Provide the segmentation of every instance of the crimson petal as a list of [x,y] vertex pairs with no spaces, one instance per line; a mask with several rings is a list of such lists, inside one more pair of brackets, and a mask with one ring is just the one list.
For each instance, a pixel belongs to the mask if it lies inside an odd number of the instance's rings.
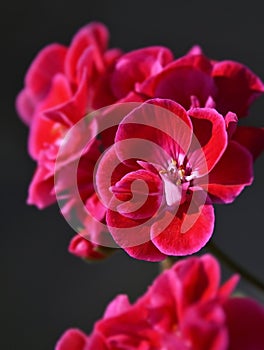
[[162,72],[147,80],[138,91],[150,97],[168,98],[178,102],[187,109],[189,109],[191,105],[191,96],[196,96],[200,102],[200,105],[204,106],[209,96],[215,97],[216,91],[216,87],[211,76],[212,66],[211,62],[203,55],[195,55],[189,54],[173,62],[165,67]]
[[248,298],[233,298],[226,301],[224,307],[226,315],[226,319],[229,336],[229,350],[238,350],[236,349],[245,350],[263,350],[264,346],[263,340],[264,328],[264,308],[259,304],[255,301]]
[[223,61],[214,64],[212,75],[218,90],[215,101],[217,110],[224,115],[230,111],[236,113],[239,118],[247,115],[249,107],[254,100],[264,92],[264,86],[262,82],[252,71],[242,64],[231,61]]
[[237,127],[236,131],[233,136],[233,140],[234,140],[246,148],[252,155],[254,160],[264,151],[264,128],[250,127],[242,126],[238,126],[240,127]]
[[195,137],[189,152],[189,159],[192,166],[192,170],[197,172],[198,177],[209,173],[218,161],[223,153],[227,145],[227,135],[225,122],[223,117],[215,110],[211,108],[193,108],[188,113],[191,118]]
[[[123,160],[133,158],[155,164],[163,165],[167,167],[171,158],[178,160],[183,157],[187,152],[191,142],[192,130],[192,125],[190,120],[182,106],[170,100],[154,99],[146,102],[136,108],[125,117],[120,124],[117,131],[115,140],[117,148],[117,155]],[[123,145],[127,143],[126,147]]]
[[[166,211],[162,220],[156,221],[151,228],[151,233],[152,241],[161,252],[168,255],[180,256],[194,253],[201,249],[208,241],[213,233],[214,223],[214,211],[212,205],[206,204],[199,206],[198,203],[195,209],[193,204],[192,209],[188,212],[189,207],[191,207],[190,203],[186,202],[180,206],[176,214]],[[184,225],[187,226],[187,231],[182,232]],[[169,223],[164,229],[164,224]]]
[[[253,180],[253,167],[251,154],[245,148],[234,141],[230,141],[226,150],[221,159],[210,173],[209,176],[209,184],[207,184],[207,189],[212,201],[220,203],[231,203],[240,193],[244,188],[246,186],[251,184]],[[199,178],[200,184],[204,181]]]
[[128,93],[135,90],[135,84],[146,80],[148,77],[158,73],[162,70],[163,67],[171,61],[173,57],[171,51],[164,47],[155,46],[153,47],[149,47],[133,51],[122,56],[117,62],[114,70],[112,75],[111,82],[112,89],[115,95],[119,99],[125,97]]

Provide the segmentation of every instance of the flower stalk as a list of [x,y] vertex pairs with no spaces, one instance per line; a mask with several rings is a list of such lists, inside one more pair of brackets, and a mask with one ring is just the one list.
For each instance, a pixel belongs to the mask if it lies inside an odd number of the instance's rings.
[[264,283],[257,278],[257,277],[253,275],[247,270],[242,266],[236,262],[231,258],[224,252],[214,243],[211,241],[207,246],[210,252],[214,255],[221,261],[230,269],[238,273],[242,276],[242,278],[248,282],[256,288],[263,293],[264,293]]

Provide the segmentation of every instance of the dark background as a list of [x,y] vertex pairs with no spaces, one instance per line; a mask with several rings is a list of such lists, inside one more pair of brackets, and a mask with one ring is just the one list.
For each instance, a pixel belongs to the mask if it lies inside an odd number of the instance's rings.
[[[1,328],[0,349],[21,350],[46,350],[53,349],[55,342],[65,329],[74,326],[90,332],[94,321],[101,317],[107,303],[118,293],[127,293],[133,301],[145,290],[158,271],[158,265],[133,260],[121,251],[106,261],[96,264],[87,264],[67,253],[67,245],[73,232],[61,216],[56,205],[41,212],[25,204],[27,190],[35,166],[27,154],[27,129],[18,118],[14,108],[14,98],[22,87],[24,74],[33,58],[42,47],[52,42],[68,44],[75,33],[81,26],[92,20],[102,21],[109,27],[111,35],[111,46],[120,47],[126,51],[149,45],[165,45],[171,48],[176,56],[184,54],[193,44],[199,43],[207,55],[216,59],[232,59],[245,63],[264,80],[264,49],[263,40],[264,28],[263,11],[258,2],[206,1],[111,1],[104,0],[67,2],[56,0],[34,1],[24,0],[20,2],[4,1],[1,6],[1,100],[1,210],[1,240],[0,283],[2,323]],[[216,207],[217,218],[214,239],[231,256],[264,280],[263,233],[263,197],[264,160],[263,156],[255,164],[255,181],[232,205]],[[264,102],[263,96],[251,109],[250,117],[243,122],[263,126]],[[240,287],[256,296],[257,294],[242,283]]]

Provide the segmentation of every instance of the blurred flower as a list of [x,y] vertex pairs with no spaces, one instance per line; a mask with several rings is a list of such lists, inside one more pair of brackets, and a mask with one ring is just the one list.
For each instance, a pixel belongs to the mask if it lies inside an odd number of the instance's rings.
[[[56,44],[49,45],[40,52],[32,63],[26,75],[24,88],[17,97],[17,110],[23,120],[28,124],[30,129],[29,142],[29,153],[38,163],[36,172],[32,181],[29,191],[28,203],[43,208],[55,202],[56,198],[53,190],[54,184],[54,165],[59,147],[67,131],[90,111],[94,109],[93,102],[95,95],[96,86],[111,67],[121,52],[115,49],[107,50],[108,31],[102,24],[92,23],[80,29],[73,39],[69,47]],[[106,104],[115,102],[111,98]]]
[[106,350],[126,349],[157,350],[172,350],[176,349],[183,350],[263,350],[264,314],[264,307],[247,298],[239,298],[230,296],[237,282],[237,276],[233,277],[220,287],[220,278],[219,264],[211,255],[205,255],[200,258],[191,258],[180,261],[157,277],[153,284],[140,299],[131,305],[126,295],[118,295],[107,308],[103,318],[96,323],[92,332],[89,336],[76,329],[66,331],[56,345],[56,350]]
[[106,256],[103,251],[100,251],[100,247],[93,244],[88,240],[83,237],[82,235],[78,234],[72,238],[72,239],[69,246],[69,252],[78,257],[89,260],[100,260],[105,258]]

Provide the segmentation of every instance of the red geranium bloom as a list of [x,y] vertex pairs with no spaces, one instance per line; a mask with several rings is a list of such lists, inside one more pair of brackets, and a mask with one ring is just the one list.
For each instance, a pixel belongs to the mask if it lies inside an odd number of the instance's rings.
[[209,103],[213,103],[215,107],[220,113],[224,115],[230,111],[237,114],[239,118],[247,115],[248,109],[254,100],[264,92],[264,86],[261,80],[248,68],[243,64],[233,61],[228,60],[222,61],[215,61],[211,60],[205,56],[200,48],[197,46],[192,49],[184,56],[172,61],[171,55],[168,51],[160,52],[163,56],[163,60],[164,65],[161,65],[161,60],[154,65],[150,65],[154,61],[149,54],[148,48],[140,50],[136,50],[124,55],[117,60],[109,80],[109,84],[113,93],[118,99],[123,98],[130,92],[133,91],[145,99],[152,98],[160,98],[171,99],[179,103],[188,109],[193,105],[193,96],[201,107],[205,107]]
[[[187,110],[193,107],[213,107],[221,114],[225,116],[229,111],[236,114],[238,118],[246,116],[251,105],[264,91],[264,83],[249,68],[242,64],[231,60],[217,61],[211,60],[205,56],[199,46],[195,46],[185,56],[172,60],[170,52],[163,50],[158,51],[160,60],[153,60],[153,52],[148,48],[133,51],[123,55],[117,60],[112,71],[105,83],[110,91],[117,99],[133,101],[155,98],[170,99],[180,104]],[[251,152],[255,158],[264,150],[264,131],[255,127],[238,127],[234,138]]]
[[90,337],[75,329],[68,330],[57,343],[56,350],[107,350],[125,349],[132,350],[136,349],[145,350],[172,350],[176,349],[183,350],[263,350],[264,314],[264,308],[248,298],[235,298],[230,296],[237,282],[237,275],[232,278],[220,287],[220,274],[218,262],[211,255],[206,255],[200,258],[191,258],[178,262],[170,269],[162,273],[148,290],[135,304],[131,305],[126,296],[120,295],[110,303],[102,319],[96,323]]
[[[108,105],[117,101],[141,101],[155,97],[171,99],[181,104],[187,109],[193,106],[215,106],[218,111],[224,115],[231,111],[242,117],[247,113],[248,108],[255,98],[263,92],[263,85],[259,78],[246,67],[238,63],[230,61],[217,62],[210,60],[203,55],[200,48],[196,47],[183,57],[173,61],[173,56],[169,49],[157,46],[145,48],[121,55],[120,51],[115,49],[107,50],[108,31],[101,23],[92,23],[82,28],[74,37],[69,47],[58,44],[49,45],[40,52],[30,66],[25,79],[25,87],[17,98],[17,109],[23,120],[30,126],[29,151],[32,157],[38,161],[38,166],[30,187],[28,202],[42,208],[55,202],[53,187],[53,164],[59,146],[68,129],[84,116],[89,111]],[[263,132],[253,128],[244,128],[241,132],[238,128],[236,139],[251,150],[255,147],[253,142],[245,142],[245,139],[256,140],[255,145],[263,138]],[[257,152],[261,150],[258,146]]]
[[[122,52],[116,49],[107,50],[108,36],[108,31],[102,24],[92,23],[80,29],[73,39],[69,47],[57,44],[49,45],[40,52],[30,66],[25,79],[25,87],[17,97],[17,109],[23,120],[30,126],[29,147],[30,155],[39,163],[29,190],[28,203],[42,208],[56,201],[53,190],[54,174],[51,163],[54,162],[61,142],[67,131],[77,122],[89,112],[95,109],[109,105],[119,100],[107,87],[106,81],[113,69],[115,62]],[[160,71],[165,64],[172,60],[172,55],[168,49],[161,47],[150,47],[141,51],[141,65],[139,67],[137,59],[134,64],[134,68],[137,73],[136,81],[140,81]],[[116,87],[120,79],[116,73],[115,75]],[[131,84],[126,74],[126,84]],[[120,62],[118,66],[122,70]],[[134,100],[138,97],[130,97]]]
[[[93,101],[95,97],[95,90],[106,72],[110,69],[121,52],[115,49],[107,50],[108,36],[108,31],[102,24],[93,23],[84,27],[76,34],[68,48],[62,45],[56,44],[49,45],[40,52],[30,66],[25,79],[25,87],[17,97],[17,109],[23,120],[30,126],[29,151],[32,157],[38,161],[38,166],[29,190],[28,202],[42,208],[56,201],[54,190],[54,166],[59,147],[67,131],[93,108]],[[107,94],[107,104],[115,102]]]
[[[37,168],[29,189],[28,203],[43,208],[55,202],[54,179],[55,163],[58,151],[67,132],[73,126],[89,112],[116,102],[142,102],[155,97],[170,99],[182,104],[186,109],[193,107],[214,107],[224,115],[230,111],[235,112],[239,117],[246,115],[250,105],[263,91],[263,85],[259,78],[246,67],[238,63],[230,61],[216,62],[205,57],[199,47],[195,47],[187,55],[175,60],[170,50],[164,47],[156,46],[139,49],[123,55],[116,49],[107,50],[108,40],[108,31],[101,23],[92,23],[82,28],[74,37],[69,47],[58,44],[49,45],[40,52],[32,63],[26,75],[24,88],[17,98],[17,109],[22,119],[30,126],[29,152],[37,162]],[[209,173],[209,185],[210,199],[219,202],[230,202],[239,194],[245,184],[249,183],[248,171],[237,172],[238,168],[232,160],[234,153],[242,160],[240,144],[247,148],[255,158],[263,149],[264,130],[251,127],[236,127],[235,117],[230,114],[225,119],[228,128],[229,142],[225,153]],[[102,136],[94,141],[89,150],[82,155],[78,170],[78,184],[81,198],[91,213],[100,213],[100,221],[105,222],[104,212],[94,193],[93,178],[93,171],[95,164],[103,150],[114,142],[114,131],[110,138]],[[64,214],[75,215],[74,211],[75,199],[65,197]],[[68,184],[66,177],[60,185],[61,192],[67,188]],[[160,183],[153,178],[153,189],[160,191]],[[166,192],[168,197],[170,183],[165,181]],[[223,174],[220,170],[229,167],[230,171]],[[239,180],[232,176],[233,171],[239,176]],[[156,196],[152,202],[154,213]],[[137,164],[138,169],[148,170]],[[99,232],[94,232],[91,236],[97,236]],[[186,204],[180,202],[180,209]],[[75,250],[76,255],[80,255],[80,251]],[[141,212],[141,216],[150,214]],[[203,237],[202,242],[209,238]],[[70,250],[75,246],[71,243]],[[97,249],[96,243],[93,249]]]
[[[104,155],[99,163],[96,176],[96,181],[100,197],[107,210],[106,220],[109,230],[117,243],[130,255],[136,258],[155,261],[164,259],[165,255],[184,255],[196,252],[207,243],[213,231],[214,223],[214,214],[212,202],[232,202],[244,187],[252,182],[252,157],[246,149],[234,141],[228,141],[228,127],[231,119],[235,122],[234,115],[230,114],[225,118],[212,108],[193,108],[186,112],[184,108],[171,100],[155,99],[141,105],[128,114],[121,122],[116,133],[115,143]],[[112,172],[113,164],[119,165]]]

